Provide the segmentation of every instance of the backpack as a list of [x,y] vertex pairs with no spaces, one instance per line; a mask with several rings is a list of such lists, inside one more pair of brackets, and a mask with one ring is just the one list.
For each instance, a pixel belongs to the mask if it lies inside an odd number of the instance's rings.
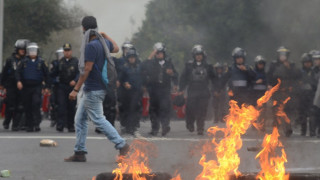
[[106,57],[105,60],[102,70],[102,78],[103,84],[107,87],[109,87],[116,88],[117,74],[117,72],[115,66],[114,60],[113,60],[111,56],[109,61],[108,57],[107,59]]

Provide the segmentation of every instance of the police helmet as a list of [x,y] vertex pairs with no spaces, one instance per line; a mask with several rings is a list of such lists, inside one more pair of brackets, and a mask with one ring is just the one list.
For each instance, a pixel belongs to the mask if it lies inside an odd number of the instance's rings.
[[255,60],[255,64],[266,64],[266,61],[264,57],[260,55],[258,55],[257,57],[256,55],[254,62]]
[[206,56],[206,53],[202,45],[197,45],[199,44],[195,45],[194,45],[191,52],[192,52],[193,57],[194,56],[198,54],[203,54],[201,55]]
[[128,50],[126,54],[126,58],[133,57],[137,57],[138,55],[136,49],[132,48]]
[[223,68],[223,65],[219,62],[217,62],[214,66],[215,69],[222,68]]
[[235,59],[240,57],[245,58],[246,56],[246,51],[243,49],[239,47],[236,47],[232,52],[232,57]]
[[320,51],[317,50],[313,52],[315,53],[312,54],[312,58],[313,60],[318,59],[320,59]]
[[133,48],[133,44],[131,42],[127,41],[125,41],[122,45],[121,47],[123,49],[121,50]]
[[30,41],[27,39],[18,39],[15,43],[15,52],[16,54],[19,49],[23,49],[26,50],[27,45]]
[[37,56],[39,52],[39,46],[36,44],[38,43],[32,42],[28,44],[26,49],[27,51],[27,55],[30,56],[30,55],[33,56]]
[[287,48],[283,46],[280,46],[277,50],[278,56],[284,56],[289,57],[290,53],[290,50]]
[[166,52],[166,48],[165,44],[161,42],[158,42],[154,44],[153,49],[157,51],[157,52],[161,52],[165,53]]
[[63,53],[64,51],[62,47],[60,48],[58,50],[57,49],[55,53],[56,55],[56,59],[59,60],[65,55]]

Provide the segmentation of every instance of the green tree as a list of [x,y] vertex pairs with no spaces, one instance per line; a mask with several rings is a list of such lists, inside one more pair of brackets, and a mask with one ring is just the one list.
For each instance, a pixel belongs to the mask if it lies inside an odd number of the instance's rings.
[[4,3],[5,4],[4,11],[4,56],[6,57],[12,52],[13,46],[16,40],[24,38],[29,39],[32,41],[44,44],[49,42],[51,33],[65,29],[68,29],[80,26],[79,20],[84,13],[80,8],[76,7],[68,7],[64,4],[62,0],[5,0]]
[[268,32],[268,30],[264,25],[259,18],[258,8],[262,0],[241,0],[237,1],[231,0],[167,0],[156,1],[154,0],[147,5],[146,20],[144,21],[140,31],[135,34],[132,40],[133,42],[141,52],[142,57],[147,57],[151,50],[153,43],[161,41],[167,44],[169,52],[174,62],[180,69],[184,61],[191,58],[190,53],[191,49],[194,44],[203,44],[209,55],[209,60],[212,63],[216,61],[227,61],[230,57],[232,49],[238,46],[248,48],[251,42],[258,38],[259,34]]

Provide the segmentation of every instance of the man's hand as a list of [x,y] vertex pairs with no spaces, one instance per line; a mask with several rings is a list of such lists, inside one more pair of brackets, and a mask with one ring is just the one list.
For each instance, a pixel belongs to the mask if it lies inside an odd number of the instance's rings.
[[174,74],[174,73],[172,69],[166,69],[166,73],[171,76],[175,75]]
[[21,90],[23,89],[23,85],[21,81],[18,81],[17,83],[17,87],[20,91]]
[[259,79],[255,82],[258,84],[259,84],[263,83],[263,79]]
[[119,88],[121,84],[118,79],[116,82],[116,87]]
[[72,88],[73,87],[77,84],[76,83],[73,79],[72,82],[71,80],[69,84]]
[[73,90],[69,95],[69,99],[72,100],[76,100],[78,92],[77,92]]
[[127,82],[126,83],[125,81],[124,86],[126,89],[131,89],[131,85]]
[[103,38],[108,39],[108,35],[106,33],[102,32],[99,33],[103,36],[101,37],[105,37]]
[[284,66],[289,69],[291,69],[290,63],[288,61],[284,61],[286,62],[283,62]]
[[153,50],[149,56],[148,59],[149,60],[153,59],[154,55],[155,56],[157,52],[157,50]]
[[246,71],[247,69],[245,65],[238,65],[238,68],[242,71]]

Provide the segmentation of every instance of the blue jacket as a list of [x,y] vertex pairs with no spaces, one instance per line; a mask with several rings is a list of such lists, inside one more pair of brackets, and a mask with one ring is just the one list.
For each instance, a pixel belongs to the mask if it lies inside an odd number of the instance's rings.
[[141,89],[143,83],[142,80],[142,76],[140,63],[131,64],[129,63],[125,63],[123,66],[121,71],[119,75],[119,79],[121,83],[122,84],[126,82],[128,82],[132,87],[132,89],[137,89],[137,90]]
[[33,63],[29,56],[27,56],[23,59],[21,64],[18,68],[16,72],[16,77],[17,81],[22,81],[23,84],[29,86],[38,85],[42,85],[42,82],[45,81],[46,87],[49,87],[50,83],[49,74],[47,66],[46,66],[44,61],[41,58],[37,57]]

